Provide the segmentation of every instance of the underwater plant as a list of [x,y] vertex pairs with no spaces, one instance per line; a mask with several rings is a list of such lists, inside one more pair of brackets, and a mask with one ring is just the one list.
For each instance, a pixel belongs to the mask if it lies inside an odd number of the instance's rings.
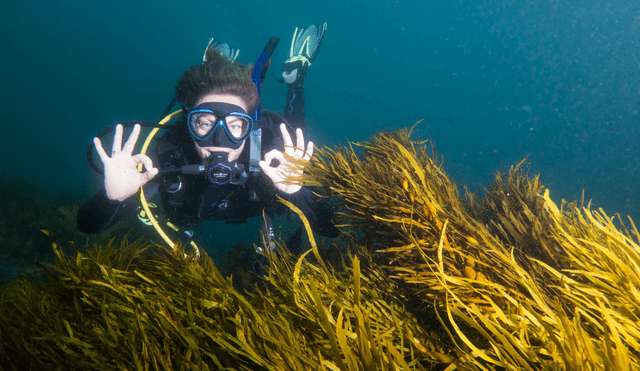
[[[55,266],[45,266],[49,281],[35,283],[23,277],[5,286],[0,297],[0,362],[8,369],[79,369],[112,370],[181,369],[290,370],[313,369],[348,370],[380,369],[422,370],[441,354],[425,347],[429,335],[423,332],[413,317],[405,311],[400,303],[385,301],[361,274],[357,257],[342,274],[334,274],[321,260],[317,246],[299,258],[293,256],[283,245],[279,246],[280,254],[271,254],[267,286],[246,296],[235,290],[229,280],[220,275],[212,260],[204,253],[201,258],[187,254],[179,247],[172,251],[160,246],[145,246],[141,241],[131,242],[124,239],[118,244],[114,241],[68,255],[55,241]],[[308,253],[314,253],[315,262],[307,258]]]
[[48,279],[36,281],[21,277],[4,286],[0,294],[0,363],[5,369],[134,370],[162,369],[295,370],[589,370],[598,369],[627,370],[640,369],[640,236],[632,220],[624,222],[580,202],[555,204],[536,176],[530,178],[521,161],[504,174],[499,173],[480,197],[467,191],[463,196],[444,171],[433,146],[411,139],[411,129],[378,133],[366,142],[319,150],[301,178],[290,180],[318,187],[320,195],[337,200],[337,224],[344,234],[330,246],[318,246],[300,210],[283,200],[300,217],[307,231],[310,249],[297,257],[281,242],[268,256],[269,265],[252,287],[234,288],[234,278],[225,278],[205,252],[199,257],[178,247],[173,250],[138,239],[131,243],[126,237],[88,245],[80,251],[71,243],[67,249],[54,241],[55,264],[43,266]]
[[81,200],[74,196],[64,193],[48,195],[38,190],[37,186],[19,177],[0,175],[0,284],[12,280],[20,274],[37,274],[39,270],[35,265],[36,262],[47,263],[53,263],[54,256],[49,238],[40,232],[40,229],[54,230],[60,241],[73,241],[78,245],[106,242],[109,238],[127,233],[131,236],[139,237],[145,235],[151,237],[151,229],[138,228],[140,223],[134,214],[125,222],[98,235],[89,235],[80,232],[76,226],[77,214]]
[[341,208],[337,222],[359,247],[358,251],[395,284],[395,289],[386,293],[405,303],[427,331],[449,333],[448,350],[455,349],[464,354],[449,365],[448,369],[610,369],[623,370],[640,368],[638,358],[640,329],[639,262],[638,233],[631,219],[629,231],[622,223],[622,232],[602,210],[595,212],[587,206],[569,203],[558,209],[540,183],[538,176],[529,179],[520,162],[505,175],[499,173],[480,199],[468,192],[463,199],[444,172],[432,146],[430,155],[425,142],[410,141],[411,129],[375,134],[370,141],[339,148],[321,150],[317,159],[306,168],[305,182],[320,188],[325,196],[339,200]]

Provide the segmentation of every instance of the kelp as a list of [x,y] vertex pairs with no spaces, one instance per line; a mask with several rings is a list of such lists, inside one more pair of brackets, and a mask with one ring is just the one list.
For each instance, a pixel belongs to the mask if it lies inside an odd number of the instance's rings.
[[[639,368],[640,310],[638,255],[640,251],[637,232],[631,221],[632,233],[619,231],[613,221],[602,210],[593,211],[586,207],[581,209],[572,207],[568,210],[558,209],[546,192],[544,198],[553,226],[553,236],[564,250],[564,260],[572,264],[568,269],[559,270],[537,259],[530,259],[548,278],[546,285],[554,286],[555,296],[545,295],[543,288],[530,272],[525,271],[512,254],[499,254],[500,259],[517,269],[526,292],[527,299],[518,301],[511,297],[500,287],[495,288],[498,292],[484,297],[494,308],[493,312],[483,310],[456,294],[459,286],[467,283],[446,274],[441,274],[441,280],[452,300],[446,309],[451,323],[460,322],[473,328],[491,343],[491,349],[481,349],[473,345],[473,341],[459,331],[457,333],[470,350],[467,359],[478,359],[470,368],[487,369],[479,365],[511,369],[549,369],[576,370],[589,369],[635,370]],[[506,300],[512,303],[516,310],[507,311],[498,304]]]
[[[445,357],[400,303],[382,299],[360,271],[358,257],[352,257],[352,264],[340,274],[331,271],[319,260],[310,261],[306,256],[294,257],[282,244],[270,258],[269,274],[264,278],[267,287],[245,296],[234,289],[230,280],[220,275],[213,262],[206,254],[200,258],[186,253],[180,248],[170,251],[160,246],[146,246],[140,241],[124,241],[95,246],[83,252],[66,253],[56,241],[53,246],[57,259],[54,266],[45,266],[50,278],[47,283],[35,283],[23,278],[6,285],[0,297],[0,362],[6,369],[129,370],[165,369],[295,370],[308,369],[351,370],[425,370],[436,364],[437,357]],[[313,252],[320,257],[315,246]]]
[[37,283],[21,278],[4,287],[0,299],[0,362],[6,369],[109,369],[350,370],[552,370],[640,369],[640,236],[632,220],[620,220],[581,202],[555,204],[537,176],[529,177],[523,162],[496,176],[480,196],[467,191],[462,196],[444,171],[434,147],[425,142],[411,140],[411,129],[378,133],[366,142],[319,150],[301,178],[289,180],[317,187],[319,195],[338,201],[336,223],[344,233],[332,246],[318,246],[303,216],[311,249],[297,257],[281,243],[266,253],[269,263],[266,276],[257,277],[255,286],[237,291],[206,254],[199,258],[178,247],[174,251],[140,241],[112,240],[78,251],[73,244],[65,250],[55,241],[56,264],[45,267],[49,280]]
[[[90,235],[79,232],[77,228],[77,214],[81,201],[68,194],[60,193],[49,195],[39,191],[36,185],[18,177],[0,175],[0,284],[14,278],[19,273],[23,274],[38,273],[33,262],[52,262],[54,257],[48,238],[39,231],[43,228],[53,230],[61,241],[73,241],[78,244],[105,242],[111,237],[122,235],[135,227],[139,227],[139,222],[135,216],[124,221],[119,226],[99,235]],[[142,235],[140,228],[135,228],[136,235]],[[135,224],[131,223],[131,219],[136,219]]]
[[[320,152],[319,159],[309,165],[306,183],[320,188],[326,196],[341,200],[341,210],[338,214],[338,225],[373,257],[375,263],[384,267],[390,278],[401,284],[408,295],[425,302],[425,309],[435,301],[441,303],[446,292],[437,278],[439,267],[454,275],[481,282],[488,281],[499,283],[518,295],[520,289],[516,273],[491,253],[490,247],[507,250],[500,238],[492,233],[482,221],[473,218],[465,206],[465,201],[459,194],[456,186],[443,171],[434,149],[430,152],[424,142],[409,142],[411,130],[403,129],[396,132],[385,132],[374,135],[370,142],[354,144],[349,148],[326,149]],[[359,154],[353,149],[354,145],[360,149]]]
[[324,196],[338,199],[342,208],[336,222],[349,234],[361,255],[370,256],[371,264],[393,282],[395,290],[384,293],[405,302],[426,329],[450,334],[447,347],[465,354],[449,365],[447,369],[621,369],[639,369],[638,353],[640,298],[638,233],[632,221],[620,231],[612,219],[601,210],[593,211],[583,202],[563,203],[559,210],[535,175],[531,179],[519,163],[506,174],[497,173],[495,182],[480,197],[468,192],[462,197],[444,172],[432,147],[430,156],[425,142],[410,141],[411,129],[375,134],[369,142],[319,151],[318,159],[306,168],[305,181],[319,188]]

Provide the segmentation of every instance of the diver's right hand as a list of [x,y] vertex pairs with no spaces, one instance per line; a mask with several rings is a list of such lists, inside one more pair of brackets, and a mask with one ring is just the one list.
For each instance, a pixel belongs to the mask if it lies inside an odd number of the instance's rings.
[[[153,167],[152,161],[147,155],[143,154],[132,155],[136,143],[140,132],[140,125],[136,124],[123,148],[122,144],[123,129],[122,125],[116,125],[111,157],[108,156],[103,148],[99,138],[93,138],[94,144],[104,166],[104,178],[106,194],[109,199],[114,200],[123,201],[136,193],[139,188],[145,184],[158,173],[158,169]],[[136,169],[139,163],[143,164],[146,171],[140,172]]]

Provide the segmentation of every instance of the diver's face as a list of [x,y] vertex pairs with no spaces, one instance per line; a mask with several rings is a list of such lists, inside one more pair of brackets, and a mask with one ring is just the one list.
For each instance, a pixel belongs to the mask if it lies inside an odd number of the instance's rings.
[[[215,102],[232,104],[241,107],[245,112],[249,111],[246,103],[243,99],[236,95],[220,94],[211,93],[203,96],[195,103],[194,107],[204,103],[213,103]],[[212,152],[228,152],[228,161],[232,162],[238,159],[244,148],[246,141],[237,149],[234,149],[222,147],[215,147],[211,146],[207,147],[201,147],[196,144],[196,140],[192,136],[192,140],[199,155],[202,159],[208,158]]]

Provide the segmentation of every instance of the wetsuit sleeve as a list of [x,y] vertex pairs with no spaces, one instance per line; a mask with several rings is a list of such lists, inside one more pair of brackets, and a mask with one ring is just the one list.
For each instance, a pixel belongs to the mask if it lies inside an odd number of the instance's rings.
[[[140,205],[140,201],[136,196],[132,196],[121,202],[108,199],[106,195],[106,191],[103,189],[82,205],[78,211],[77,222],[78,229],[83,233],[93,234],[102,232],[116,224],[134,211]],[[144,188],[146,197],[150,198],[158,192],[158,183],[154,182]]]
[[312,188],[303,187],[297,192],[283,197],[292,203],[301,210],[309,222],[314,231],[323,236],[333,238],[338,236],[340,232],[333,224],[332,219],[335,213],[334,207],[330,201],[315,194]]
[[[140,206],[140,201],[136,196],[132,196],[122,202],[114,200],[110,200],[106,195],[106,191],[103,189],[95,195],[81,206],[78,212],[77,219],[77,227],[83,233],[93,234],[102,232],[116,224],[130,214]],[[159,187],[158,176],[149,182],[143,187],[147,199],[150,199],[158,193]],[[159,166],[158,155],[154,151],[148,154],[155,167]]]
[[103,189],[82,205],[78,212],[77,221],[78,229],[83,233],[91,233],[89,234],[99,233],[114,225],[126,216],[138,206],[133,206],[133,201],[131,197],[123,202],[113,201],[107,198],[105,190]]

